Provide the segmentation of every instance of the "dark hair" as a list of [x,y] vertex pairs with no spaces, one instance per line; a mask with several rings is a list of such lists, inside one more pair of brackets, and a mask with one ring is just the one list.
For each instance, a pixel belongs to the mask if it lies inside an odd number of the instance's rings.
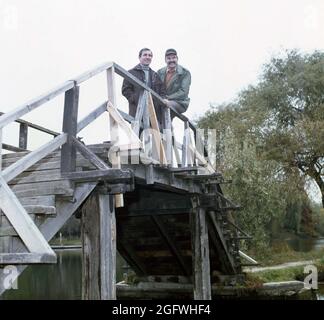
[[145,51],[151,51],[152,53],[152,50],[148,48],[144,48],[140,50],[139,53],[139,57],[141,57],[142,53]]

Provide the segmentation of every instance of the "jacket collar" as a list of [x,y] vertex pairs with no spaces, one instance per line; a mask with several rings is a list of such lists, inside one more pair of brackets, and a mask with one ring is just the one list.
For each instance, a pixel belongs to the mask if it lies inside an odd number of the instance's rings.
[[[143,71],[142,66],[141,68],[141,64],[139,64],[135,66],[134,69]],[[152,70],[149,66],[149,71],[151,71]]]
[[[182,66],[178,64],[177,66],[176,73],[179,74],[183,74],[184,70]],[[165,75],[167,72],[167,67],[164,67],[163,72]]]

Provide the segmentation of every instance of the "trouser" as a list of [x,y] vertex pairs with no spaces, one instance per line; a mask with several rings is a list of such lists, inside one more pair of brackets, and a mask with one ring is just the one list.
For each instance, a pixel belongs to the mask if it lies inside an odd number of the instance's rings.
[[[185,108],[175,101],[169,101],[170,106],[174,108],[177,112],[181,114],[185,112],[186,110]],[[173,113],[171,117],[173,119],[175,116]]]

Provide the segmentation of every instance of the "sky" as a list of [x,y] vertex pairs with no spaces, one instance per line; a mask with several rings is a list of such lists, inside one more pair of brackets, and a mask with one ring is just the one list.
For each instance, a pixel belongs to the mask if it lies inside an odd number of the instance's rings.
[[[192,77],[190,93],[191,103],[186,114],[190,119],[203,114],[209,107],[210,103],[218,104],[234,99],[238,92],[247,86],[256,82],[262,66],[273,55],[284,49],[296,48],[307,52],[324,49],[324,0],[200,0],[129,1],[123,0],[0,0],[0,30],[1,48],[0,71],[0,111],[7,112],[33,98],[105,61],[114,61],[128,70],[138,63],[138,51],[143,47],[151,48],[154,55],[151,67],[156,70],[164,66],[164,53],[167,48],[174,48],[178,51],[179,63],[191,71]],[[81,86],[79,116],[82,117],[106,99],[106,88],[104,76],[100,76]],[[24,118],[55,130],[60,130],[63,111],[63,98],[60,97]],[[99,131],[105,138],[107,118],[97,120],[95,125],[83,132],[87,143],[94,143]],[[10,125],[4,132],[4,142],[17,142],[17,129]],[[117,79],[118,95],[117,104],[120,109],[127,110],[127,102],[120,92],[121,79]],[[34,141],[45,141],[47,137],[37,137]]]

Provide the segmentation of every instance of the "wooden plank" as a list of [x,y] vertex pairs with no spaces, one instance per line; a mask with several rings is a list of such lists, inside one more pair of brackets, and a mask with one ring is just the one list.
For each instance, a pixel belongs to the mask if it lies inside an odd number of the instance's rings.
[[79,152],[97,168],[101,170],[105,170],[109,169],[109,166],[95,154],[88,148],[78,140],[74,138],[72,140]]
[[145,108],[145,101],[146,95],[143,90],[140,95],[136,112],[135,118],[132,124],[132,129],[136,136],[139,137],[140,129],[142,121]]
[[38,205],[40,204],[46,206],[55,206],[55,196],[53,195],[49,195],[51,196],[39,196],[23,198],[19,198],[19,200],[23,206],[28,205]]
[[55,216],[56,214],[56,208],[53,206],[35,205],[25,205],[24,208],[28,214],[42,215],[51,216]]
[[78,85],[87,80],[104,71],[112,67],[113,66],[113,62],[106,62],[102,64],[88,71],[87,71],[76,77],[75,77],[73,81]]
[[32,152],[27,155],[10,166],[3,170],[2,175],[5,181],[7,182],[11,180],[31,166],[47,155],[51,152],[55,150],[62,145],[67,141],[67,134],[64,133]]
[[21,123],[19,127],[19,148],[27,150],[28,132],[28,125],[24,124],[26,123]]
[[42,182],[51,181],[62,180],[61,171],[58,169],[51,170],[53,169],[50,170],[36,171],[26,171],[17,176],[17,177],[9,182],[8,185],[15,185],[27,183]]
[[65,179],[66,178],[70,179],[76,182],[93,181],[107,181],[107,182],[112,184],[117,183],[125,183],[129,182],[134,179],[133,178],[133,174],[131,170],[112,169],[110,168],[111,169],[101,170],[96,170],[76,172],[70,173],[65,175]]
[[26,149],[22,149],[18,147],[13,146],[9,144],[2,143],[2,147],[3,149],[8,151],[17,152],[26,151]]
[[179,264],[182,271],[185,276],[190,276],[191,273],[183,259],[181,254],[176,245],[176,242],[166,230],[160,217],[152,215],[151,214],[151,218],[155,224],[160,233],[173,255],[174,256],[175,256],[178,263]]
[[[20,124],[23,124],[29,127],[42,132],[47,133],[54,136],[54,137],[59,135],[60,133],[54,131],[44,127],[38,125],[22,119],[18,119],[14,121]],[[2,115],[6,113],[0,112],[0,115]]]
[[[50,241],[54,236],[79,207],[89,195],[95,187],[97,183],[85,183],[87,184],[77,185],[76,187],[74,197],[75,201],[71,202],[63,201],[58,201],[56,206],[58,214],[54,219],[48,219],[39,227],[44,236],[47,241]],[[0,297],[6,289],[4,286],[4,281],[5,275],[0,272]],[[18,244],[14,246],[14,252],[22,252],[26,250],[22,244]],[[17,266],[18,276],[27,266]]]
[[39,230],[35,225],[25,210],[22,206],[17,198],[7,185],[4,179],[0,176],[0,207],[3,211],[12,225],[15,229],[26,246],[31,252],[36,253],[46,253],[51,255],[55,255],[53,251]]
[[77,127],[77,131],[78,133],[86,127],[101,115],[105,112],[107,111],[107,102],[109,101],[107,101],[103,103],[94,110],[91,112],[80,121],[78,123]]
[[183,137],[182,152],[182,161],[181,165],[182,167],[189,166],[188,159],[188,146],[189,142],[188,138],[189,127],[188,122],[184,122],[184,133]]
[[[119,139],[119,132],[118,123],[114,117],[114,115],[118,117],[118,111],[114,112],[114,106],[116,106],[116,92],[115,73],[115,69],[114,65],[108,69],[106,74],[107,76],[107,88],[108,100],[107,109],[110,115],[109,117],[110,139],[113,145],[113,146],[118,145]],[[120,170],[121,166],[119,150],[118,149],[112,159],[112,167]],[[124,199],[122,194],[115,196],[115,203],[117,208],[124,206]],[[110,110],[108,110],[108,106],[111,106]],[[109,105],[109,101],[110,103],[112,105]]]
[[168,108],[164,108],[163,111],[163,123],[164,125],[163,130],[163,134],[165,138],[165,149],[166,157],[168,165],[172,166],[172,162],[173,158],[172,149],[173,142],[172,141],[172,125],[170,113],[170,109]]
[[108,195],[98,194],[96,191],[86,202],[82,208],[82,219],[81,228],[82,232],[83,260],[82,298],[94,300],[101,299],[116,299],[115,285],[116,278],[116,227],[113,197]]
[[112,195],[99,194],[100,230],[100,278],[102,283],[101,288],[101,300],[116,300],[116,224],[114,198]]
[[215,173],[215,170],[204,158],[194,147],[189,145],[189,148],[194,155],[196,156],[197,160],[201,162],[206,169],[211,173]]
[[31,253],[0,253],[0,265],[16,265],[37,264],[54,264],[57,262],[57,258],[55,252],[54,255],[49,254]]
[[211,300],[211,290],[210,267],[209,247],[208,240],[208,232],[205,213],[205,209],[197,207],[194,203],[194,212],[190,215],[191,221],[190,220],[192,231],[192,252],[193,264],[194,286],[194,300]]
[[2,128],[8,124],[18,119],[24,115],[30,112],[41,105],[49,101],[54,98],[60,94],[65,92],[70,89],[74,87],[74,82],[70,81],[67,81],[61,85],[40,96],[37,98],[32,100],[5,114],[1,116],[0,117],[0,128]]
[[159,150],[159,159],[161,164],[164,165],[168,165],[167,161],[164,148],[161,137],[160,132],[160,130],[156,115],[152,97],[149,93],[148,98],[148,111],[152,128],[153,129],[152,131],[153,137],[157,150]]
[[2,138],[3,132],[1,131],[3,131],[1,127],[0,129],[0,176],[2,173],[2,165],[3,167],[2,160],[3,156],[2,155],[2,144],[3,146],[2,142]]
[[62,131],[67,134],[67,142],[62,146],[61,155],[61,172],[71,172],[75,171],[76,167],[76,147],[72,139],[76,137],[77,131],[78,106],[79,102],[79,88],[80,87],[76,86],[69,90],[65,94],[64,111],[63,122],[63,126]]
[[[129,139],[129,144],[132,145],[137,145],[139,149],[140,147],[141,149],[141,142],[138,137],[135,133],[128,125],[121,115],[119,114],[117,110],[111,102],[108,102],[107,106],[107,110],[111,116],[117,124],[117,126],[120,126],[126,134]],[[116,144],[113,145],[116,146]]]

